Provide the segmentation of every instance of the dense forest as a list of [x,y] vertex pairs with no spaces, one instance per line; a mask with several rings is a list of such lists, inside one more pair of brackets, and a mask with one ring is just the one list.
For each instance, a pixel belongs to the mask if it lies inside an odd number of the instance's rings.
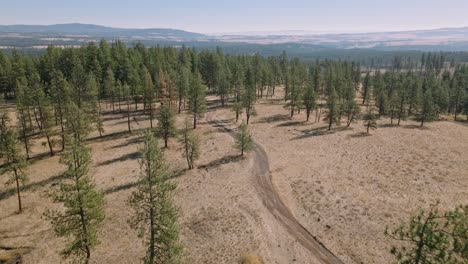
[[[96,231],[103,218],[104,195],[96,190],[89,172],[90,151],[86,146],[86,140],[92,130],[105,135],[101,114],[104,107],[115,113],[122,113],[128,121],[128,134],[133,132],[130,125],[135,110],[140,110],[148,116],[150,126],[144,137],[144,146],[141,150],[142,173],[135,191],[129,200],[136,213],[130,224],[141,232],[147,242],[146,262],[151,263],[176,263],[182,247],[177,242],[178,234],[175,209],[171,203],[170,192],[176,187],[167,181],[169,177],[163,155],[154,136],[162,138],[167,148],[169,139],[176,135],[174,116],[187,111],[191,117],[182,130],[182,140],[189,170],[199,154],[197,139],[191,133],[207,109],[206,94],[219,96],[219,107],[230,107],[237,122],[243,114],[247,123],[242,123],[236,144],[242,154],[252,148],[252,141],[247,128],[252,116],[256,115],[255,104],[257,100],[271,98],[280,88],[284,93],[284,105],[291,117],[304,110],[308,121],[326,120],[329,131],[338,126],[351,126],[358,121],[364,122],[368,134],[382,116],[388,118],[391,125],[398,125],[409,117],[419,121],[421,126],[445,115],[452,115],[455,121],[468,118],[468,66],[457,62],[455,53],[417,53],[413,56],[395,56],[384,61],[379,59],[362,61],[325,59],[301,60],[284,52],[274,56],[224,54],[222,49],[199,51],[193,48],[147,47],[140,43],[130,47],[119,41],[90,43],[79,48],[59,48],[51,46],[42,54],[33,56],[13,50],[10,54],[0,53],[0,90],[6,103],[15,104],[17,122],[13,122],[7,113],[2,113],[0,123],[0,148],[4,163],[3,168],[12,174],[11,182],[17,186],[19,210],[22,211],[20,185],[29,178],[24,172],[29,156],[29,141],[32,136],[42,136],[51,157],[59,151],[64,151],[63,163],[67,165],[66,179],[52,198],[65,206],[65,211],[48,211],[45,215],[52,223],[58,236],[74,237],[61,253],[66,257],[73,257],[87,262],[98,240]],[[461,214],[461,209],[447,216],[453,225]],[[393,232],[393,236],[403,239],[411,234],[402,230]],[[457,243],[452,251],[454,255],[467,253]],[[433,248],[424,248],[425,254]],[[165,215],[160,219],[155,215]]]

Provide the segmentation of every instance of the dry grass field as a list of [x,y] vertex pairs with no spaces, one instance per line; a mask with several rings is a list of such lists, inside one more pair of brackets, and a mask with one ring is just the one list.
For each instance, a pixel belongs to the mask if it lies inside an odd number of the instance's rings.
[[[266,152],[272,183],[281,200],[300,224],[320,241],[344,263],[389,263],[393,259],[389,253],[390,243],[383,234],[386,226],[393,227],[421,208],[426,208],[439,199],[442,208],[449,209],[468,201],[468,126],[445,121],[430,123],[421,129],[415,121],[404,121],[400,127],[388,126],[389,120],[380,120],[378,129],[367,136],[361,121],[346,129],[326,130],[324,123],[305,122],[304,112],[291,119],[278,96],[272,100],[261,100],[256,106],[258,114],[249,126],[255,142]],[[233,148],[234,140],[225,128],[235,128],[234,115],[229,109],[214,108],[209,110],[196,132],[200,136],[202,154],[195,170],[185,171],[186,164],[181,155],[180,143],[175,139],[170,140],[166,155],[178,186],[175,198],[180,210],[180,225],[186,263],[319,263],[312,252],[292,234],[266,204],[256,180],[257,162],[264,162],[253,151],[241,159],[237,150]],[[150,124],[141,113],[135,113],[136,121],[132,121],[133,134],[126,133],[127,124],[124,115],[107,111],[104,116],[105,133],[103,137],[93,134],[88,142],[92,149],[93,161],[92,171],[97,187],[106,194],[106,217],[99,234],[101,243],[92,254],[92,263],[136,263],[143,255],[143,244],[126,222],[132,213],[126,201],[139,172],[138,153],[141,131]],[[60,153],[53,157],[48,157],[40,137],[33,140],[33,158],[29,167],[30,180],[23,190],[24,213],[16,214],[17,202],[13,186],[5,186],[6,177],[2,175],[0,189],[0,259],[19,253],[25,263],[62,263],[58,251],[62,248],[63,240],[55,237],[50,225],[42,217],[45,210],[55,206],[47,195],[60,180],[65,167],[59,163]],[[177,118],[178,126],[182,127],[184,114]],[[221,122],[226,127],[221,127],[212,122]]]

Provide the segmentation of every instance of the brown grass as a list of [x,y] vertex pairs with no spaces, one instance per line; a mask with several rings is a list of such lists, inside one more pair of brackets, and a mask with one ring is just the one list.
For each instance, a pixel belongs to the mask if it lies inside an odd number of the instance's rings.
[[256,255],[251,253],[247,253],[242,256],[239,262],[239,264],[261,264],[264,262],[262,262],[260,257]]
[[[427,129],[408,129],[419,124],[407,120],[400,126],[381,126],[369,136],[358,137],[365,129],[360,121],[349,129],[335,129],[331,132],[323,132],[324,123],[306,123],[304,113],[289,119],[287,110],[279,104],[262,103],[257,104],[258,116],[254,117],[249,128],[255,141],[266,149],[273,181],[281,198],[300,222],[329,249],[346,263],[388,263],[393,259],[389,252],[391,243],[382,234],[387,225],[391,227],[406,219],[420,207],[424,208],[433,201],[440,200],[442,207],[448,209],[462,203],[468,203],[468,154],[468,127],[450,122],[427,123]],[[179,143],[174,139],[169,140],[169,149],[164,150],[171,169],[180,173],[174,180],[178,185],[175,200],[180,209],[181,236],[187,263],[236,263],[244,252],[254,252],[262,257],[264,263],[309,263],[311,256],[265,208],[253,183],[253,153],[248,153],[245,159],[231,159],[239,153],[233,147],[234,141],[227,133],[201,120],[197,133],[201,138],[202,157],[196,164],[197,170],[184,171],[187,165],[182,157]],[[142,115],[138,116],[139,125],[132,121],[134,134],[125,133],[127,124],[123,114],[112,114],[107,112],[105,116],[105,138],[99,138],[94,133],[89,143],[92,149],[93,165],[92,170],[97,187],[106,194],[106,218],[99,233],[100,244],[92,254],[92,263],[133,263],[144,255],[144,244],[126,222],[132,213],[126,201],[133,188],[139,169],[137,158],[140,134],[136,131],[150,125]],[[40,138],[32,140],[33,160],[29,169],[31,179],[23,191],[24,212],[16,215],[17,203],[13,187],[0,184],[0,240],[4,246],[31,249],[22,253],[24,263],[63,263],[58,253],[65,240],[55,237],[51,225],[41,217],[45,210],[54,206],[46,194],[60,181],[65,167],[59,163],[60,154],[49,158]],[[212,119],[223,120],[232,126],[234,114],[226,108],[210,113]],[[184,114],[178,117],[178,126],[182,127]],[[387,124],[389,120],[380,120],[379,124]]]

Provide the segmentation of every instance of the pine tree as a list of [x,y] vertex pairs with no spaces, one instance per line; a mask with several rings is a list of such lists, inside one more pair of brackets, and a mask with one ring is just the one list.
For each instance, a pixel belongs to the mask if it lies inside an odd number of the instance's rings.
[[170,109],[168,105],[161,106],[161,107],[157,117],[158,121],[158,125],[156,129],[156,134],[164,139],[164,147],[167,148],[168,146],[168,140],[170,137],[174,137],[176,135],[175,118],[173,111]]
[[463,112],[466,116],[467,121],[466,119],[467,122],[468,120],[468,96],[466,96],[464,101],[463,108]]
[[403,224],[391,232],[386,228],[385,235],[397,242],[401,242],[401,245],[393,246],[390,251],[396,258],[398,263],[407,264],[442,263],[465,263],[468,258],[468,206],[461,206],[452,211],[444,213],[440,212],[436,203],[435,205],[431,205],[429,212],[421,211],[415,216],[411,217],[409,222]]
[[461,109],[463,101],[465,97],[465,80],[462,78],[465,76],[458,75],[454,77],[455,81],[453,94],[452,97],[452,102],[454,114],[454,119],[456,122],[457,118],[457,115]]
[[106,76],[104,82],[104,92],[106,96],[106,97],[111,99],[111,102],[112,112],[115,113],[115,86],[116,88],[114,74],[111,68],[109,67],[106,71]]
[[303,98],[303,103],[306,109],[306,120],[309,121],[309,118],[312,111],[317,108],[316,97],[315,88],[313,82],[311,81],[310,80],[307,84],[305,92]]
[[57,236],[69,238],[65,248],[61,251],[61,255],[65,258],[70,258],[74,261],[81,263],[89,263],[92,251],[99,242],[97,235],[98,229],[105,217],[104,210],[104,194],[96,190],[92,178],[89,174],[89,167],[91,160],[90,150],[86,147],[77,141],[72,140],[63,158],[63,162],[69,167],[65,174],[65,180],[60,185],[59,189],[51,194],[54,202],[63,204],[64,210],[48,210],[45,214],[46,218],[51,222]]
[[354,86],[353,86],[351,82],[347,82],[344,93],[344,101],[342,107],[342,112],[347,118],[347,127],[349,127],[354,120],[359,116],[360,112],[360,108],[358,104],[355,100],[355,95],[356,91]]
[[364,79],[363,84],[363,89],[362,96],[363,94],[363,99],[362,103],[363,105],[367,103],[371,88],[371,83],[370,72],[367,72],[367,73]]
[[70,92],[70,88],[68,83],[65,79],[61,71],[57,72],[53,72],[51,83],[51,89],[52,99],[55,105],[55,111],[59,120],[60,126],[60,134],[61,138],[62,152],[65,148],[65,117],[67,106],[66,104],[70,101],[68,97]]
[[19,149],[16,132],[11,128],[10,120],[7,113],[3,113],[0,117],[0,158],[3,157],[5,161],[5,164],[2,169],[1,173],[5,172],[9,172],[11,175],[6,184],[8,185],[12,183],[16,183],[16,187],[18,202],[18,213],[22,212],[21,190],[20,185],[24,185],[28,180],[28,176],[25,170],[27,166],[26,159],[21,153]]
[[44,145],[48,145],[50,155],[53,156],[55,153],[53,148],[55,143],[52,137],[53,135],[53,116],[50,101],[47,97],[41,84],[40,83],[39,75],[35,74],[31,79],[30,85],[32,86],[35,103],[35,116],[37,114],[37,122],[42,134],[46,139],[46,141]]
[[370,132],[370,128],[375,129],[377,128],[377,116],[374,112],[374,108],[372,105],[368,105],[367,107],[367,111],[364,115],[362,119],[363,120],[367,130],[367,134],[371,133]]
[[423,101],[421,103],[421,109],[419,114],[417,118],[417,120],[421,122],[421,126],[423,126],[425,122],[429,122],[435,120],[436,116],[436,111],[432,94],[432,91],[429,89],[424,93],[423,97]]
[[130,119],[131,113],[131,109],[130,100],[131,94],[130,88],[125,82],[122,87],[122,91],[125,98],[126,103],[127,107],[127,118],[128,132],[131,133],[132,133]]
[[253,148],[253,141],[247,126],[243,121],[239,128],[239,131],[236,136],[235,147],[241,151],[241,156],[243,156],[245,151],[246,152],[251,151]]
[[249,68],[248,67],[246,74],[245,81],[244,85],[245,89],[242,100],[242,104],[245,109],[246,115],[246,120],[248,126],[250,119],[251,116],[255,116],[256,114],[255,106],[256,96],[256,90],[253,73],[251,69]]
[[232,84],[231,84],[234,88],[234,102],[232,106],[232,112],[233,110],[236,114],[236,123],[237,123],[242,112],[243,107],[242,100],[244,92],[243,91],[243,71],[242,66],[239,62],[235,61],[233,62],[231,80]]
[[197,122],[197,118],[202,117],[206,111],[206,100],[205,96],[206,90],[206,86],[202,82],[201,77],[199,73],[196,73],[192,75],[188,96],[189,106],[190,111],[193,115],[193,128],[196,129]]
[[185,101],[190,85],[190,71],[187,67],[181,66],[180,66],[178,70],[178,76],[177,83],[179,100],[178,107],[178,113],[181,113],[183,102],[185,105]]
[[150,128],[153,128],[154,110],[153,103],[155,96],[155,91],[153,85],[152,79],[150,73],[144,67],[145,75],[144,98],[144,102],[146,111],[148,112],[150,123]]
[[331,130],[333,124],[335,124],[339,125],[340,123],[339,115],[340,113],[340,107],[338,103],[337,92],[336,94],[335,88],[332,82],[333,82],[333,78],[330,72],[328,79],[327,80],[327,86],[326,109],[327,107],[326,112],[324,120],[329,122],[328,123],[328,130]]
[[132,193],[129,199],[129,203],[134,210],[136,214],[128,221],[132,228],[138,230],[139,237],[143,237],[146,248],[146,253],[143,261],[150,264],[157,263],[179,263],[182,251],[182,247],[179,243],[179,231],[177,223],[177,210],[172,203],[172,193],[176,186],[168,180],[170,176],[164,157],[152,132],[148,129],[144,136],[144,144],[142,149],[140,161],[141,173],[137,185],[137,190]]
[[411,87],[411,78],[407,76],[403,79],[401,84],[400,89],[398,92],[399,101],[398,114],[398,120],[397,125],[400,125],[401,120],[405,120],[405,119],[407,115],[407,107],[408,95],[408,91]]
[[15,92],[16,94],[16,100],[17,114],[18,122],[20,126],[21,130],[21,138],[22,138],[26,153],[26,158],[29,159],[29,133],[31,129],[27,124],[27,117],[26,113],[29,112],[29,108],[28,110],[29,105],[28,98],[24,89],[24,85],[20,83],[18,79]]
[[198,160],[200,154],[199,145],[200,145],[198,136],[194,134],[193,135],[193,131],[190,128],[188,120],[186,119],[184,128],[182,131],[182,137],[181,142],[183,145],[183,157],[185,157],[187,161],[188,167],[189,170],[193,169],[195,161]]

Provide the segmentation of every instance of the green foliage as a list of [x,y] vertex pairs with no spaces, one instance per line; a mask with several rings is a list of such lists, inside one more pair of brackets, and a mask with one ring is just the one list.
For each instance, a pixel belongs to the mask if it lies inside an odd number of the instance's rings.
[[5,173],[5,172],[9,174],[9,178],[6,183],[8,185],[16,182],[16,186],[18,198],[19,213],[22,209],[20,189],[20,185],[24,185],[29,179],[27,174],[25,170],[27,166],[26,158],[22,154],[19,149],[17,138],[18,138],[15,130],[11,128],[10,120],[7,113],[2,113],[0,117],[0,158],[3,158],[5,162],[2,169],[0,170],[0,174]]
[[193,115],[194,125],[194,129],[196,128],[197,118],[202,117],[206,111],[206,100],[205,96],[206,92],[206,86],[202,82],[201,76],[198,72],[192,75],[188,96],[189,110]]
[[340,106],[338,102],[337,94],[334,86],[332,83],[333,78],[330,73],[329,79],[327,81],[327,88],[326,107],[326,111],[324,121],[328,121],[328,129],[330,130],[333,124],[340,125],[340,110],[341,112]]
[[308,122],[310,115],[311,112],[317,108],[317,104],[316,99],[317,101],[316,91],[315,93],[316,88],[311,80],[310,79],[307,83],[303,97],[303,104],[306,109],[306,117]]
[[183,157],[185,157],[187,161],[188,167],[189,169],[193,169],[195,161],[199,159],[200,153],[200,148],[199,137],[193,133],[192,129],[191,131],[188,121],[189,120],[186,120],[184,129],[182,131],[182,137],[181,142],[183,145]]
[[235,147],[241,151],[241,156],[243,156],[244,152],[248,152],[252,150],[253,150],[253,141],[247,126],[243,121],[239,128],[239,131],[236,136],[235,143]]
[[432,95],[432,91],[428,89],[428,90],[424,93],[423,100],[420,107],[421,109],[419,114],[417,118],[417,120],[421,122],[421,126],[423,126],[425,122],[428,122],[433,121],[436,119],[437,115],[436,107],[434,103],[434,100]]
[[172,203],[172,194],[176,186],[169,181],[170,175],[165,159],[152,132],[148,129],[145,133],[143,147],[141,151],[140,165],[141,171],[137,184],[137,190],[133,192],[129,198],[129,203],[135,212],[134,216],[129,220],[129,225],[138,231],[138,235],[143,238],[146,248],[146,253],[144,259],[144,263],[179,263],[181,258],[182,248],[179,242],[179,229],[177,223],[177,210]]
[[369,134],[371,128],[374,129],[378,128],[377,127],[377,121],[378,117],[374,112],[374,107],[371,105],[367,107],[367,112],[363,115],[362,120],[363,120],[365,125],[367,128],[367,133]]
[[60,185],[59,189],[51,193],[54,202],[63,204],[64,210],[48,210],[44,215],[51,223],[57,236],[68,238],[66,246],[61,252],[63,258],[69,258],[79,263],[88,263],[90,258],[91,251],[100,243],[97,237],[98,229],[105,217],[104,210],[104,194],[96,190],[91,176],[89,174],[89,168],[91,160],[90,149],[73,141],[66,150],[64,155],[62,161],[68,168],[64,175],[65,179]]
[[392,247],[391,252],[396,258],[398,263],[407,264],[440,263],[467,263],[468,259],[468,206],[461,206],[452,211],[444,213],[440,212],[437,205],[431,205],[429,211],[420,211],[416,216],[412,216],[410,220],[392,231],[386,229],[385,234],[400,244]]
[[158,123],[158,125],[156,129],[156,134],[164,139],[166,149],[168,147],[167,142],[168,144],[168,138],[176,136],[175,117],[173,111],[170,109],[168,105],[163,105],[160,109],[157,117]]
[[255,106],[254,105],[256,101],[256,87],[254,79],[254,74],[252,70],[253,69],[248,68],[246,72],[244,84],[244,91],[241,101],[242,99],[242,104],[245,109],[245,111],[247,119],[247,124],[249,124],[250,118],[251,116],[255,116],[256,114]]

